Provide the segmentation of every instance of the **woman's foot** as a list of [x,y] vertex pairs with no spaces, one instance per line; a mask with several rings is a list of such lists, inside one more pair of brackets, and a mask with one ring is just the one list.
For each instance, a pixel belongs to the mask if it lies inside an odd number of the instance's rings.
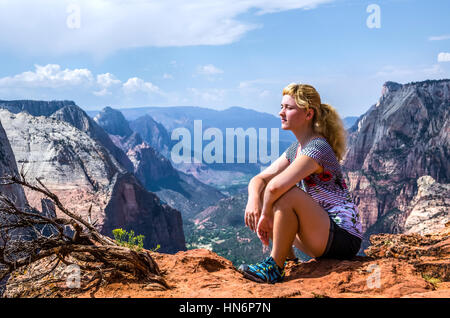
[[284,268],[280,268],[275,262],[273,258],[269,256],[262,262],[252,265],[248,265],[244,264],[239,266],[238,270],[244,275],[244,277],[253,281],[261,283],[272,283],[281,282],[285,275]]

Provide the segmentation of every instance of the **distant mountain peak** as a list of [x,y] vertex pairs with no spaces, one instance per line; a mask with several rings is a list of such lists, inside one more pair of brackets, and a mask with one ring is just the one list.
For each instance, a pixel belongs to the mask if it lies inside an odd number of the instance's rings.
[[450,174],[448,156],[449,142],[448,131],[450,116],[450,79],[435,81],[429,80],[401,85],[393,82],[388,82],[383,85],[383,94],[375,107],[372,107],[358,119],[357,129],[353,126],[348,139],[348,150],[343,166],[349,179],[353,195],[362,216],[363,228],[368,239],[371,233],[382,232],[389,233],[400,232],[405,229],[405,221],[412,208],[411,203],[418,191],[417,179],[426,175],[443,184],[449,184]]
[[400,84],[396,82],[390,81],[388,81],[384,83],[382,89],[382,95],[383,97],[390,93],[398,90],[402,88],[402,84]]
[[69,106],[76,106],[75,102],[70,100],[54,100],[50,101],[34,100],[0,100],[0,109],[6,109],[15,114],[25,111],[33,116],[49,116],[64,107]]
[[118,135],[124,137],[130,136],[133,132],[130,127],[128,122],[120,111],[113,108],[109,106],[107,106],[100,111],[94,118],[95,122],[98,124],[110,134],[113,135]]

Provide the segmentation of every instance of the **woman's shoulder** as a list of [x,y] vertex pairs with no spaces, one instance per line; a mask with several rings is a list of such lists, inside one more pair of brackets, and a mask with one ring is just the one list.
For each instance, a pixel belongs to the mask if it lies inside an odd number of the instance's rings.
[[333,167],[333,169],[338,169],[339,164],[333,149],[325,137],[318,137],[310,140],[310,142],[302,149],[301,153],[311,157],[317,161],[323,166],[329,166],[329,168]]
[[296,139],[296,141],[292,142],[290,146],[286,149],[285,154],[286,152],[286,157],[290,163],[291,162],[294,160],[294,159],[296,155],[297,150],[299,145],[299,143]]
[[325,137],[319,135],[311,139],[308,143],[304,148],[305,149],[314,149],[325,152],[332,151],[332,147],[331,146]]

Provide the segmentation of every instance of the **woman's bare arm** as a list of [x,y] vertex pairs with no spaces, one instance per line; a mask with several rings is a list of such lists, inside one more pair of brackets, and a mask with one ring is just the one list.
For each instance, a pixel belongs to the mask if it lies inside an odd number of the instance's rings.
[[289,166],[289,162],[286,158],[284,153],[268,167],[260,173],[251,179],[248,186],[248,201],[245,213],[245,223],[252,231],[256,231],[256,227],[262,210],[263,204],[263,198],[265,189],[268,183],[276,176],[284,170]]
[[259,197],[262,191],[269,182],[271,180],[289,166],[289,162],[286,158],[284,152],[278,159],[274,161],[271,165],[254,177],[251,180],[248,187],[249,196],[255,197]]
[[273,203],[282,195],[298,183],[298,181],[303,179],[311,174],[320,170],[321,166],[313,159],[302,154],[301,156],[297,157],[292,164],[274,177],[270,181],[266,186],[264,192],[263,213],[267,212],[271,215],[271,208]]

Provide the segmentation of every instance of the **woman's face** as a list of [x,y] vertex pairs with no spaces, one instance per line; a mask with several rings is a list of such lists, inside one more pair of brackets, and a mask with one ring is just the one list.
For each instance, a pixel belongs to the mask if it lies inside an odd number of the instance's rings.
[[311,119],[311,113],[312,109],[307,110],[304,108],[299,108],[296,104],[295,100],[292,96],[288,95],[284,95],[281,102],[281,109],[279,113],[281,120],[281,128],[284,130],[291,130],[305,125],[307,121]]

